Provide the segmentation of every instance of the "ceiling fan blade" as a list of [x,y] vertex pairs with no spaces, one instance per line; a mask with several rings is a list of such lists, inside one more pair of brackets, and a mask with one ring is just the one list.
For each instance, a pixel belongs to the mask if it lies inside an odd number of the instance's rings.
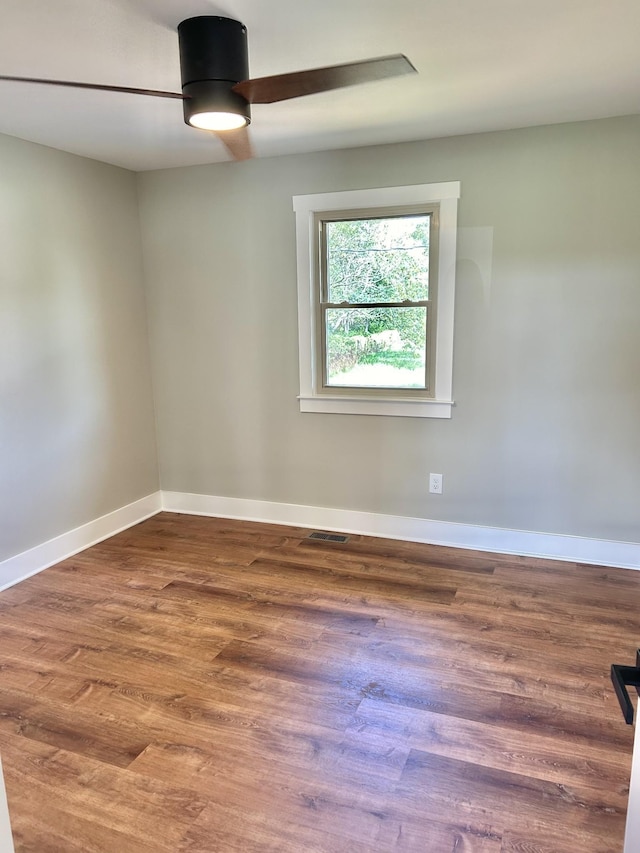
[[213,132],[216,137],[221,141],[234,160],[239,161],[250,159],[254,157],[254,153],[252,147],[247,127],[245,126],[239,129]]
[[83,89],[107,91],[151,96],[184,100],[184,94],[155,90],[86,83],[36,78],[29,78],[13,76],[0,75],[0,81],[21,82],[50,85]]
[[332,90],[410,73],[417,73],[415,68],[403,53],[338,65],[330,66],[242,81],[233,86],[233,91],[239,94],[251,103],[265,104]]

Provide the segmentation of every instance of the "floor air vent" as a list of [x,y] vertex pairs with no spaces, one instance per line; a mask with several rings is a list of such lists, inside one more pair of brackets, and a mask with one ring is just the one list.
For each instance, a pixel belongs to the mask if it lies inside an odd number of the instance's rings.
[[348,541],[349,537],[347,535],[339,534],[334,534],[322,532],[312,532],[307,538],[309,539],[343,543]]

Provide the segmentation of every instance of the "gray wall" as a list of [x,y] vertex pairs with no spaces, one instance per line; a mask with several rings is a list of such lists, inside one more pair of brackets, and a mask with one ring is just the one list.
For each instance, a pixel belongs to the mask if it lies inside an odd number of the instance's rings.
[[157,490],[158,480],[135,176],[128,172],[8,137],[0,137],[0,561]]
[[[521,529],[640,542],[640,241],[637,234],[640,221],[640,118],[636,117],[399,145],[149,173],[138,176],[163,489],[344,508]],[[457,404],[451,421],[299,413],[296,397],[298,389],[294,223],[290,197],[295,194],[447,180],[462,181],[456,313],[454,396]],[[444,495],[431,497],[427,491],[428,471],[444,473]]]

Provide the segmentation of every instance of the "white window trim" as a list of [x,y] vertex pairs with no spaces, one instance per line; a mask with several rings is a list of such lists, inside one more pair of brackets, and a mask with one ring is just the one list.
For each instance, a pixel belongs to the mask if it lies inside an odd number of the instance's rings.
[[[293,206],[296,217],[300,389],[299,399],[301,412],[450,418],[453,404],[452,389],[457,211],[460,188],[460,182],[439,183],[293,196]],[[318,393],[315,384],[316,379],[314,343],[315,338],[314,259],[312,252],[315,244],[314,219],[316,214],[328,211],[404,206],[439,202],[439,251],[436,316],[436,357],[434,398],[406,398],[400,390],[394,398],[367,397],[365,392],[354,392],[353,396]]]

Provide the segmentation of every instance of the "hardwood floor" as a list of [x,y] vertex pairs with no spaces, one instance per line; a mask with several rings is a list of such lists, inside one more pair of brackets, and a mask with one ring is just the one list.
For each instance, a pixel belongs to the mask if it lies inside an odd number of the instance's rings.
[[308,540],[308,530],[163,513],[0,594],[0,748],[17,853],[306,853],[391,853],[621,853],[633,733],[624,723],[609,681],[609,664],[632,662],[640,635],[640,573],[464,551],[354,536],[345,544]]

